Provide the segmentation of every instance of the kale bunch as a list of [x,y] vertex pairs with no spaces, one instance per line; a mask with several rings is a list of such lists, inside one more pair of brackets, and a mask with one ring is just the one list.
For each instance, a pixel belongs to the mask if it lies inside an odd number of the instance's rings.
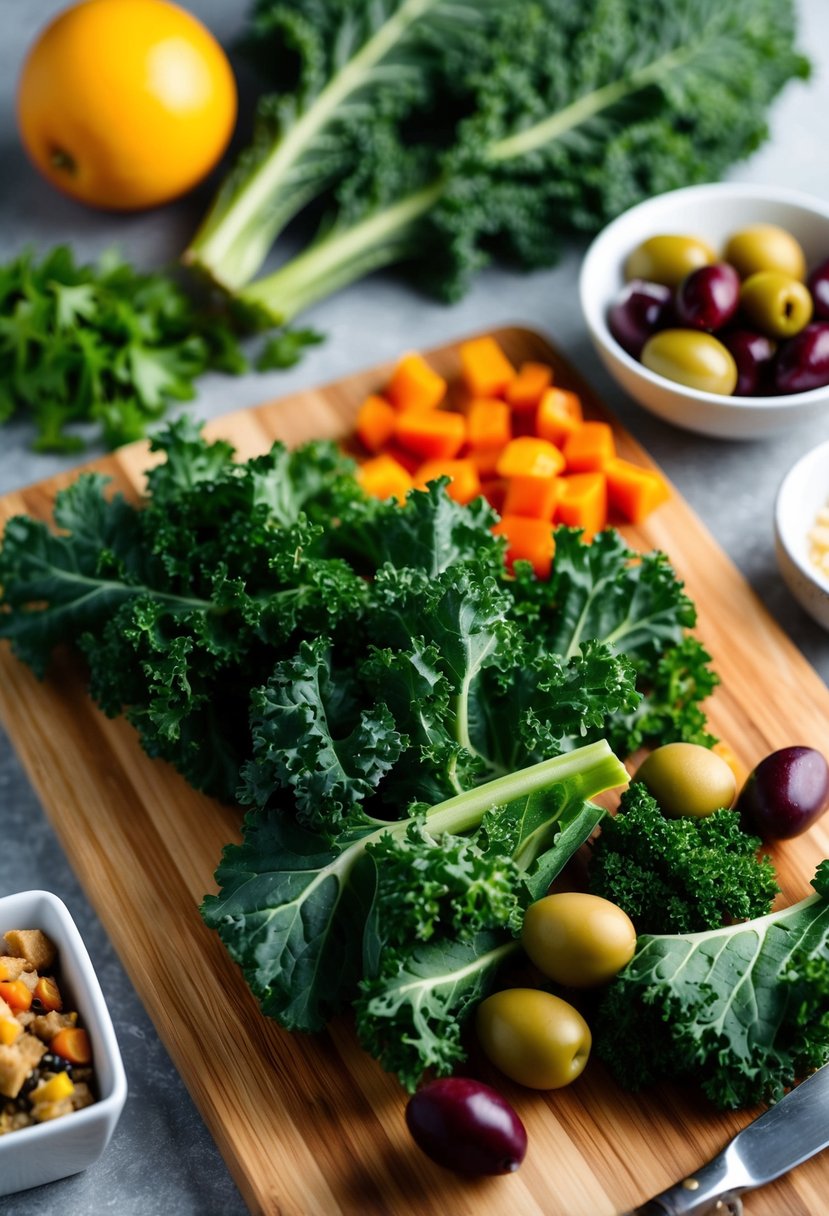
[[592,846],[589,868],[589,890],[624,908],[640,933],[685,933],[718,928],[727,922],[746,920],[766,913],[779,890],[771,860],[756,857],[762,841],[742,831],[737,813],[724,808],[705,818],[685,816],[668,820],[644,785],[636,782],[622,796],[617,814],[605,821],[601,835]]
[[[284,323],[312,304],[375,269],[406,262],[420,282],[445,300],[464,293],[472,275],[495,256],[529,268],[550,265],[572,235],[595,231],[618,213],[653,194],[715,178],[757,148],[767,136],[767,108],[788,81],[808,74],[808,64],[796,51],[792,0],[518,0],[508,5],[402,1],[376,4],[364,0],[282,0],[259,6],[275,20],[303,25],[313,9],[337,54],[323,50],[311,37],[293,44],[299,83],[290,116],[270,125],[271,143],[262,137],[249,179],[241,168],[185,255],[274,323]],[[284,219],[307,202],[309,194],[329,202],[317,237],[269,274],[253,279]],[[390,80],[401,81],[398,101],[387,102]]]
[[674,935],[645,935],[638,940],[636,955],[606,991],[593,1027],[596,1050],[621,1086],[635,1090],[665,1079],[694,1082],[718,1107],[737,1109],[780,1098],[795,1081],[829,1061],[829,859],[819,865],[813,884],[815,893],[788,908],[750,921],[702,932]]

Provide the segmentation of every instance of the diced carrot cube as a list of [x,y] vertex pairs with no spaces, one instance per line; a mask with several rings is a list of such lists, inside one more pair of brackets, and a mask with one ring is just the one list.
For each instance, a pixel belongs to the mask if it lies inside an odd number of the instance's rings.
[[607,525],[607,483],[603,471],[571,474],[560,479],[561,489],[555,511],[556,522],[583,529],[583,540],[589,541]]
[[511,417],[509,407],[501,400],[494,398],[476,398],[471,401],[467,413],[467,436],[470,447],[474,449],[485,448],[502,447],[511,439]]
[[638,466],[617,456],[605,464],[604,469],[607,480],[609,504],[611,509],[618,512],[625,520],[635,524],[641,523],[654,509],[670,498],[670,487],[659,470]]
[[490,479],[495,477],[497,473],[497,466],[501,456],[502,448],[498,447],[473,448],[466,454],[466,458],[472,461],[482,479]]
[[23,1028],[16,1018],[11,1018],[5,1017],[0,1019],[0,1044],[8,1046],[14,1043],[23,1034]]
[[503,509],[503,514],[533,517],[548,521],[552,520],[561,487],[559,478],[555,477],[540,478],[535,477],[514,476],[508,479],[507,488]]
[[496,469],[500,476],[507,477],[523,476],[548,478],[557,475],[565,468],[565,460],[561,451],[548,441],[530,436],[521,436],[510,441],[503,449]]
[[357,479],[367,495],[382,499],[395,498],[402,502],[413,484],[411,476],[403,466],[390,455],[384,453],[366,460],[357,470]]
[[506,390],[505,395],[506,400],[517,412],[530,411],[536,409],[544,393],[553,381],[553,370],[549,365],[533,362],[528,362],[521,365],[517,374]]
[[395,427],[395,439],[404,448],[426,459],[453,458],[460,450],[466,438],[466,420],[461,414],[435,409],[427,411],[419,410],[402,412],[397,417]]
[[433,370],[422,356],[416,352],[409,352],[400,359],[393,372],[385,394],[393,406],[399,410],[431,410],[438,406],[445,396],[447,387],[446,380]]
[[372,394],[364,400],[358,412],[356,422],[356,432],[364,447],[376,454],[386,444],[393,434],[396,415],[394,407],[380,395]]
[[460,344],[459,353],[463,379],[472,397],[497,397],[502,396],[515,377],[516,373],[514,368],[495,339],[490,336],[484,336]]
[[447,476],[451,479],[446,491],[450,497],[462,504],[468,503],[481,494],[481,485],[477,470],[473,462],[468,459],[447,460],[429,460],[419,468],[415,481],[416,488],[425,488],[428,482],[433,481],[443,476]]
[[588,421],[583,423],[566,438],[563,449],[568,471],[573,473],[600,470],[607,462],[615,457],[615,442],[612,429],[609,424],[599,421]]
[[530,562],[538,578],[542,579],[549,578],[555,546],[553,531],[549,523],[545,521],[524,516],[510,515],[505,514],[492,529],[494,534],[507,536],[506,563],[511,570],[518,560]]
[[546,390],[542,396],[536,412],[535,425],[536,434],[562,448],[568,436],[576,430],[583,421],[582,405],[579,396],[572,391],[553,387]]

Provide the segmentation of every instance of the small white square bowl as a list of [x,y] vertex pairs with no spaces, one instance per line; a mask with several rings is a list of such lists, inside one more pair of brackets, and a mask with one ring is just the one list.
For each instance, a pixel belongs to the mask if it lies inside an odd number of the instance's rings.
[[57,969],[68,1006],[79,1011],[79,1021],[90,1034],[98,1098],[92,1105],[54,1120],[14,1131],[0,1137],[0,1197],[62,1178],[84,1170],[101,1156],[117,1124],[127,1093],[127,1082],[114,1030],[98,980],[79,932],[65,904],[51,892],[34,890],[0,897],[0,954],[3,950],[1,936],[12,929],[41,929],[54,943],[58,951]]

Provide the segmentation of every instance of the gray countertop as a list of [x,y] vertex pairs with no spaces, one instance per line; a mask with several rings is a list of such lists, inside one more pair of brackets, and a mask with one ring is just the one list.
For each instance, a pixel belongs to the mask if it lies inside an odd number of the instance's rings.
[[[829,638],[804,616],[778,579],[770,517],[776,488],[789,465],[808,448],[829,436],[829,418],[754,444],[716,441],[676,430],[643,412],[619,392],[595,361],[578,311],[576,284],[581,250],[574,249],[552,270],[527,276],[494,269],[483,274],[463,302],[449,308],[422,297],[400,280],[380,276],[358,285],[314,309],[306,319],[329,336],[292,371],[230,378],[214,375],[204,378],[193,412],[209,418],[389,359],[413,345],[423,349],[480,328],[514,322],[547,331],[569,354],[624,423],[659,462],[780,623],[824,678],[829,681]],[[130,1095],[112,1143],[99,1163],[82,1175],[1,1201],[5,1216],[97,1216],[109,1210],[125,1216],[234,1216],[246,1210],[217,1150],[72,871],[6,738],[0,733],[0,893],[45,886],[65,899],[87,944],[112,1012],[128,1075]],[[51,190],[28,165],[15,134],[13,89],[22,57],[36,30],[64,5],[60,0],[0,0],[0,260],[31,244],[44,249],[60,241],[70,242],[83,260],[115,244],[136,264],[151,267],[174,260],[203,212],[211,190],[206,186],[179,204],[138,216],[104,215],[82,209]],[[780,183],[829,198],[829,159],[825,154],[825,126],[829,105],[829,7],[824,0],[799,0],[802,47],[813,59],[814,73],[809,83],[791,85],[772,111],[770,143],[730,175],[734,180]],[[22,420],[0,430],[0,494],[73,466],[73,459],[36,455],[28,450],[29,432]],[[239,0],[184,0],[183,6],[198,14],[226,45],[241,26],[246,6]]]

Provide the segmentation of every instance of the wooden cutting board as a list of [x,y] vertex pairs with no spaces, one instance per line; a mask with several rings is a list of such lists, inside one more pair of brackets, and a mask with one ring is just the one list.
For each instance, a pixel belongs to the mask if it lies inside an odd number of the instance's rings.
[[[144,756],[126,722],[107,720],[90,704],[73,663],[60,661],[49,681],[40,683],[3,646],[0,650],[0,714],[61,842],[252,1211],[283,1216],[336,1216],[341,1213],[474,1216],[611,1216],[645,1200],[711,1158],[749,1118],[749,1113],[715,1113],[695,1093],[666,1087],[636,1097],[619,1091],[596,1060],[572,1088],[547,1094],[527,1091],[487,1074],[517,1107],[528,1128],[530,1149],[516,1176],[468,1182],[435,1167],[413,1147],[404,1126],[402,1089],[358,1047],[347,1016],[317,1037],[291,1036],[262,1016],[235,966],[197,913],[225,843],[239,838],[239,813],[192,791],[168,766]],[[634,546],[665,548],[699,609],[699,632],[723,681],[708,705],[712,729],[730,743],[747,768],[777,747],[799,742],[826,749],[829,738],[829,692],[678,495],[627,537]],[[264,451],[276,437],[292,445],[311,437],[345,437],[363,396],[386,382],[389,367],[379,367],[312,391],[221,418],[205,430],[233,442],[242,458]],[[746,1200],[746,1216],[808,1216],[826,1210],[829,1156],[816,1159]],[[775,851],[785,904],[804,897],[817,862],[829,855],[829,821]],[[558,384],[578,389],[593,416],[608,416],[585,384],[541,336],[515,327],[496,334],[514,363],[533,358],[555,364]],[[140,492],[148,459],[144,445],[132,445],[94,464],[127,493]],[[20,511],[47,519],[55,492],[74,472],[0,499],[0,521]],[[458,370],[457,344],[429,353],[433,366],[451,378]],[[620,454],[650,464],[640,446],[614,422]]]

